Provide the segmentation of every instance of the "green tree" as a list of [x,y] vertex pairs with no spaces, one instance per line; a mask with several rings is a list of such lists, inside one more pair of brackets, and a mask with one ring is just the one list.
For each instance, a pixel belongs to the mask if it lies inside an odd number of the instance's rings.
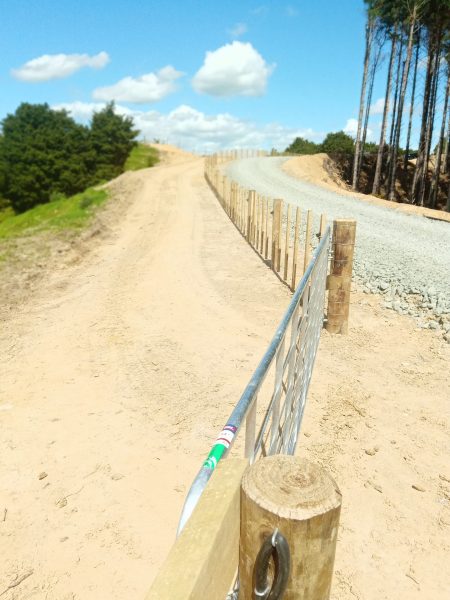
[[92,151],[88,128],[76,124],[66,111],[56,111],[49,108],[48,104],[33,105],[23,102],[13,115],[8,115],[3,121],[2,159],[4,173],[6,170],[5,193],[16,212],[22,212],[38,204],[48,202],[53,192],[70,195],[85,189],[91,182],[95,157]]
[[355,150],[354,145],[354,141],[352,137],[347,134],[343,131],[337,131],[339,132],[330,133],[326,136],[322,144],[322,151],[329,154],[352,154],[353,156]]
[[308,140],[301,137],[297,137],[286,149],[286,152],[298,154],[303,155],[308,155],[315,154],[321,151],[320,145]]
[[112,102],[105,106],[105,108],[93,115],[91,126],[91,138],[92,144],[96,157],[96,167],[95,174],[97,180],[110,179],[117,176],[123,172],[124,165],[131,151],[136,144],[135,139],[139,133],[134,127],[133,121],[131,117],[126,117],[115,113],[115,104]]
[[4,146],[3,137],[4,136],[0,135],[0,198],[4,197],[6,192],[6,167],[3,152]]

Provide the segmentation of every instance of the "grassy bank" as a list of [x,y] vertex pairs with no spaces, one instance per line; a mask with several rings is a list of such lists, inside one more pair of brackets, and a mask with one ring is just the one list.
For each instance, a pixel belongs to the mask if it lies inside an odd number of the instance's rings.
[[[0,241],[32,235],[45,231],[77,230],[83,228],[89,221],[95,209],[106,201],[108,195],[107,191],[89,188],[83,192],[68,198],[62,196],[48,203],[38,205],[22,214],[15,214],[3,199],[0,203]],[[125,164],[125,170],[136,170],[151,167],[159,161],[159,152],[150,146],[139,143],[131,152]]]
[[49,230],[58,231],[70,229],[74,230],[79,229],[86,225],[93,213],[94,209],[104,203],[108,196],[107,191],[90,188],[83,192],[69,198],[62,197],[49,203],[38,205],[28,211],[16,215],[10,208],[0,212],[0,240],[3,240],[20,236],[33,235],[40,232]]
[[125,164],[125,171],[133,171],[154,166],[159,162],[159,155],[158,150],[150,146],[138,143],[131,152]]

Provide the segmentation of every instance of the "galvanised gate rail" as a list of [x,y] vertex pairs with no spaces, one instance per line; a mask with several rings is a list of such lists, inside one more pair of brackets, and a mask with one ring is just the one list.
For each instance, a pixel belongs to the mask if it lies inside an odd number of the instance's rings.
[[246,457],[252,462],[259,457],[279,453],[294,454],[297,442],[321,331],[323,326],[326,284],[331,243],[331,230],[327,227],[300,282],[268,348],[195,479],[186,498],[179,524],[178,533],[182,530],[193,511],[206,485],[219,461],[229,453],[245,422],[245,439],[241,445]]

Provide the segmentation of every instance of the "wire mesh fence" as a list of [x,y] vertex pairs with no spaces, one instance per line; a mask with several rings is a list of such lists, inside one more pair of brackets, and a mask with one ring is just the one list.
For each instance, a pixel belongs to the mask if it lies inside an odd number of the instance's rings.
[[[219,461],[231,452],[238,437],[237,451],[243,450],[251,463],[260,456],[281,453],[294,454],[323,323],[326,282],[330,249],[330,228],[327,226],[270,344],[193,483],[187,496],[179,524],[179,532],[183,529]],[[244,440],[238,435],[245,424]]]

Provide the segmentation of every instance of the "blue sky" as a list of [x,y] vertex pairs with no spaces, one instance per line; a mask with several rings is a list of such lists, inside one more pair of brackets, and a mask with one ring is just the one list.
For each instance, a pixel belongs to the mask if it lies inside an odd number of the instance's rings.
[[[289,2],[230,1],[226,2],[155,0],[119,2],[115,0],[70,0],[10,1],[0,0],[1,11],[0,28],[0,119],[14,111],[21,102],[47,102],[52,106],[65,106],[79,120],[85,120],[108,99],[115,99],[119,111],[133,115],[147,140],[157,138],[195,150],[213,150],[219,147],[257,146],[282,148],[298,134],[319,141],[325,132],[352,127],[348,120],[357,117],[364,48],[364,10],[362,0],[300,0]],[[379,88],[375,90],[374,101],[382,95],[383,82],[380,77]]]

